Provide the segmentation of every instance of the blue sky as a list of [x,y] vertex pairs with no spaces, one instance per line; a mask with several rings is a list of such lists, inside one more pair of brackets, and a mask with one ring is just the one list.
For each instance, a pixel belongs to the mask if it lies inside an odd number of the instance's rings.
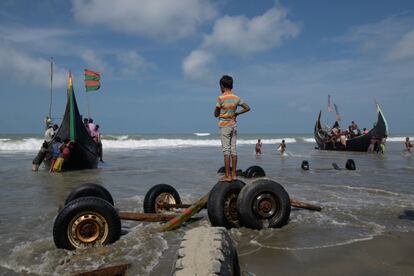
[[[0,133],[42,133],[43,120],[49,109],[49,85],[50,57],[54,57],[53,117],[61,117],[64,111],[67,70],[72,70],[79,109],[86,116],[88,100],[91,114],[104,133],[172,133],[217,132],[217,122],[213,115],[214,104],[219,93],[218,81],[223,73],[234,76],[234,90],[251,106],[252,111],[239,118],[239,132],[292,133],[311,133],[319,109],[324,111],[324,121],[333,123],[334,114],[326,114],[327,94],[339,107],[345,125],[354,120],[362,127],[371,127],[376,118],[374,99],[379,102],[388,120],[391,133],[413,132],[414,74],[414,1],[357,0],[343,1],[317,0],[313,1],[170,0],[123,0],[22,1],[2,0],[0,6]],[[99,91],[86,94],[83,84],[83,72],[85,68],[101,72],[102,86]]]

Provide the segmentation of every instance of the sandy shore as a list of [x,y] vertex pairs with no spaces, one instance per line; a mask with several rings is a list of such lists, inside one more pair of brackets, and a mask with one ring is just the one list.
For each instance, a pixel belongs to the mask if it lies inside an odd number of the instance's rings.
[[404,233],[399,232],[397,233],[386,233],[371,240],[356,242],[351,244],[326,248],[307,250],[277,250],[264,248],[254,253],[240,257],[241,271],[246,271],[261,275],[361,275],[414,275],[414,232]]

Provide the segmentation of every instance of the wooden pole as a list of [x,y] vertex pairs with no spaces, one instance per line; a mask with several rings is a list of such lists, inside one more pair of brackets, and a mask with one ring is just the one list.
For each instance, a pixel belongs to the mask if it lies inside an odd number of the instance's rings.
[[52,97],[53,81],[53,57],[51,57],[51,63],[50,80],[50,93],[49,110],[49,118],[52,118]]
[[209,195],[209,193],[208,193],[202,197],[195,203],[191,206],[183,211],[180,215],[173,218],[160,228],[160,231],[163,232],[169,231],[174,229],[178,227],[183,223],[189,219],[195,214],[197,213],[206,206],[208,201]]
[[119,212],[118,214],[120,218],[120,219],[125,220],[144,221],[149,222],[155,222],[168,221],[176,217],[176,215],[174,214],[166,214],[148,213],[144,213],[124,212]]
[[117,265],[109,267],[102,268],[91,271],[78,273],[79,274],[75,274],[75,276],[105,276],[120,275],[118,276],[124,275],[130,264],[119,264],[121,265]]
[[303,202],[297,199],[290,199],[290,202],[291,206],[298,208],[306,209],[316,211],[320,211],[323,209],[319,206],[318,206]]

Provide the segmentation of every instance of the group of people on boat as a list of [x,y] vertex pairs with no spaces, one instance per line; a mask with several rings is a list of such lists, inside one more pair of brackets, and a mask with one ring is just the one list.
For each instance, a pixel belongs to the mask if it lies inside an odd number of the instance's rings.
[[64,161],[69,159],[71,151],[73,150],[74,144],[76,142],[66,139],[63,143],[59,137],[55,137],[58,131],[59,127],[57,124],[47,123],[47,128],[44,135],[44,141],[38,153],[32,162],[32,171],[38,171],[39,167],[44,160],[50,160],[50,172],[61,172]]
[[[62,141],[60,137],[54,137],[58,132],[59,126],[56,124],[54,124],[49,120],[46,125],[46,130],[44,134],[44,141],[38,153],[32,162],[32,171],[38,171],[39,167],[44,160],[50,160],[50,172],[60,172],[65,161],[69,159],[75,145],[75,141],[72,141],[69,139]],[[92,137],[96,144],[99,157],[101,162],[103,162],[102,155],[102,150],[101,135],[99,129],[99,125],[95,125],[92,118],[85,118],[83,122],[88,134]]]
[[69,159],[72,151],[74,147],[75,142],[70,140],[71,139],[67,139],[62,143],[60,137],[56,137],[53,141],[51,147],[51,152],[52,158],[51,160],[49,172],[58,172],[62,171],[62,169],[63,163]]
[[328,144],[332,144],[333,149],[334,148],[336,147],[336,143],[339,142],[345,147],[346,147],[346,143],[348,139],[352,139],[360,136],[368,134],[369,131],[365,128],[361,131],[357,124],[353,120],[346,130],[341,130],[341,128],[338,121],[335,121],[334,125],[329,129],[326,130],[327,135],[325,138],[325,143]]
[[94,124],[94,122],[92,118],[84,118],[83,121],[85,127],[88,133],[92,138],[95,142],[97,146],[98,154],[101,162],[103,162],[102,155],[103,155],[101,138],[101,134],[99,130],[100,126],[98,124]]

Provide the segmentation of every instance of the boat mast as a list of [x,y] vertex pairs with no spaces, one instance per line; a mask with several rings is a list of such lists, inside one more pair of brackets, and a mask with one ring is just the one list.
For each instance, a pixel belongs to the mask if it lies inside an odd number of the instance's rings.
[[53,57],[51,57],[51,61],[50,78],[50,93],[49,110],[49,115],[48,113],[49,118],[53,118],[51,117],[52,103],[52,97],[53,81]]

